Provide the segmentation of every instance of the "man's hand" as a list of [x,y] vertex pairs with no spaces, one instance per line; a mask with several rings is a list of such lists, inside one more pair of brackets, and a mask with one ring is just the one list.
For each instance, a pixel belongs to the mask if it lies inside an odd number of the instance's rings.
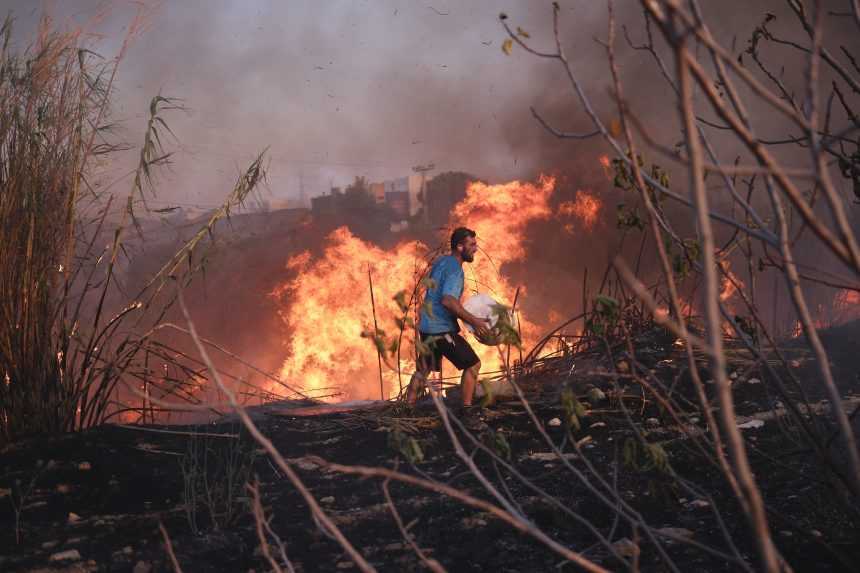
[[489,321],[475,316],[465,310],[459,300],[451,296],[447,295],[442,298],[441,304],[459,319],[472,326],[475,334],[478,339],[488,339],[492,337],[492,334]]
[[488,320],[475,318],[470,324],[473,326],[475,335],[478,339],[487,339],[491,337],[490,324]]

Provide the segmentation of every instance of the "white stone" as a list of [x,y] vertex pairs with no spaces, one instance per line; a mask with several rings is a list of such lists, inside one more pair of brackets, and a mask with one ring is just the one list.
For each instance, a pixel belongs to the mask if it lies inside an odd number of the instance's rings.
[[[527,456],[528,459],[537,461],[550,462],[558,460],[560,458],[553,452],[536,452]],[[573,453],[562,454],[561,457],[568,460],[572,460],[577,458],[577,454]]]
[[640,553],[640,549],[636,543],[627,538],[623,538],[612,544],[613,547],[618,554],[625,557],[637,557]]
[[[657,533],[668,535],[675,537],[688,538],[688,539],[693,537],[694,533],[690,530],[684,528],[670,527],[664,527],[656,530]],[[675,539],[667,538],[664,540],[670,543],[677,541]]]
[[67,561],[80,560],[81,556],[78,550],[74,549],[69,549],[51,555],[50,560],[54,562],[59,561]]
[[587,395],[590,402],[598,402],[606,400],[606,394],[600,389],[595,387],[590,389]]
[[560,419],[556,417],[548,421],[548,426],[553,427],[557,427],[561,426],[562,423]]

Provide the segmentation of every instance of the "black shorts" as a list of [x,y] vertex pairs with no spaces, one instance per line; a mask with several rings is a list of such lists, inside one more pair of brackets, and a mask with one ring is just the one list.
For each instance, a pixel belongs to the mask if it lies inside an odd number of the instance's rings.
[[418,359],[420,369],[428,371],[441,371],[441,357],[445,357],[459,370],[466,370],[479,362],[479,358],[466,340],[457,332],[450,333],[430,334],[420,333],[421,341],[430,348],[430,353],[425,355],[419,354]]

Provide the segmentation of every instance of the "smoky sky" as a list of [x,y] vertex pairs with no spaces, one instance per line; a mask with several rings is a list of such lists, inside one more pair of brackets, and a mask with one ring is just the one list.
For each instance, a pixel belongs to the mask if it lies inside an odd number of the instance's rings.
[[[535,57],[516,46],[508,57],[500,49],[506,37],[497,16],[507,12],[511,25],[526,30],[535,49],[553,50],[551,2],[501,1],[241,1],[168,0],[149,3],[146,30],[132,44],[119,69],[113,115],[122,127],[116,135],[134,147],[142,140],[149,100],[156,94],[180,98],[188,110],[165,115],[178,138],[167,146],[178,153],[158,184],[158,201],[214,206],[226,195],[241,168],[263,149],[268,149],[269,192],[276,197],[297,197],[301,186],[309,197],[362,174],[372,180],[408,175],[412,166],[434,162],[437,172],[461,169],[491,182],[534,177],[539,171],[560,168],[595,172],[597,155],[609,150],[599,141],[561,142],[545,132],[529,113],[533,105],[559,128],[574,131],[591,129],[590,123],[557,62]],[[614,4],[618,20],[617,48],[619,65],[631,108],[656,135],[679,134],[673,95],[647,54],[630,49],[622,31],[626,26],[634,43],[644,41],[642,9],[636,0],[620,0]],[[605,48],[607,33],[606,1],[561,1],[560,30],[566,54],[601,117],[607,121],[614,115]],[[92,47],[107,58],[115,56],[139,4],[121,1],[71,0],[59,2],[3,1],[2,5],[16,17],[15,41],[22,46],[34,32],[39,15],[48,12],[59,26],[84,25],[92,34]],[[702,0],[701,4],[717,39],[740,50],[766,11],[780,15],[773,27],[796,35],[799,29],[781,0],[751,2]],[[134,163],[134,149],[109,167],[104,179],[116,182]],[[828,28],[855,49],[859,40],[847,21]],[[789,67],[785,81],[790,86],[804,68],[802,58]],[[715,145],[730,158],[737,143],[720,148],[720,133],[713,134]],[[779,122],[766,134],[787,135]],[[844,10],[844,3],[832,2],[834,10]]]

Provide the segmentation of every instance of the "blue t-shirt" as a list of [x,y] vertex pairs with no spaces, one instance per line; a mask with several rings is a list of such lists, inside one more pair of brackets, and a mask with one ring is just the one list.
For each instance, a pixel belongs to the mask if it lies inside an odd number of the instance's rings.
[[[436,334],[450,332],[459,332],[459,327],[456,317],[449,312],[441,303],[443,297],[447,295],[459,300],[462,294],[464,286],[464,273],[458,260],[454,256],[446,255],[435,261],[430,270],[429,278],[432,282],[432,288],[428,288],[425,295],[424,302],[420,312],[419,331],[426,334]],[[428,314],[426,308],[428,304],[432,310],[432,317]]]

